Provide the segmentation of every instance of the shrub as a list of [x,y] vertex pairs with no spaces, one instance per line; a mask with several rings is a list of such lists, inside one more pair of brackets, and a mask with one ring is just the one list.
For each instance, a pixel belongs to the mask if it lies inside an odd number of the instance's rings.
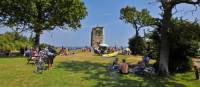
[[132,54],[136,55],[137,54],[144,54],[145,52],[145,43],[142,37],[134,37],[129,39],[129,44],[128,42],[129,46],[129,47],[132,52]]

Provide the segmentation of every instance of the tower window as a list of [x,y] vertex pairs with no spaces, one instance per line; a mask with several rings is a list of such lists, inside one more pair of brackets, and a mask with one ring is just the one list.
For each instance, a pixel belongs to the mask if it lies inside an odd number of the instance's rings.
[[96,36],[101,36],[102,35],[102,31],[96,31]]

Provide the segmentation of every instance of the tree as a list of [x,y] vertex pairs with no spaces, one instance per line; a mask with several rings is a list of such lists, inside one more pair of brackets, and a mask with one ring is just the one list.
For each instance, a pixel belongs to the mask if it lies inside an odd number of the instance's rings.
[[[191,57],[194,57],[196,55],[198,47],[198,43],[200,40],[200,26],[197,22],[197,21],[192,22],[187,20],[179,19],[176,18],[171,20],[172,24],[172,30],[173,31],[169,32],[170,49],[169,68],[170,73],[177,72],[184,72],[190,70],[192,65],[191,62]],[[177,38],[174,38],[175,37]]]
[[143,54],[144,49],[145,47],[143,46],[145,46],[143,38],[140,36],[139,35],[139,30],[146,27],[152,27],[155,21],[153,17],[150,15],[148,10],[147,9],[143,9],[140,11],[136,10],[136,8],[135,7],[127,6],[126,7],[121,9],[120,12],[120,19],[126,23],[128,23],[132,25],[132,26],[135,30],[135,36],[129,39],[129,47],[131,50],[133,54]]
[[144,54],[145,48],[145,43],[143,39],[144,38],[137,36],[139,37],[134,37],[130,38],[128,43],[129,45],[129,47],[132,52],[132,54],[142,54],[140,55]]
[[15,32],[7,32],[5,33],[0,35],[0,43],[1,41],[0,45],[0,49],[5,51],[6,50],[20,50],[20,48],[32,47],[30,46],[32,46],[32,42],[27,39],[28,38],[19,34],[17,36],[19,37],[16,39],[14,38],[16,34]]
[[169,55],[170,51],[169,47],[168,32],[172,30],[172,26],[171,22],[172,16],[172,9],[179,4],[185,3],[187,4],[196,5],[200,4],[200,0],[194,0],[196,1],[190,0],[159,0],[159,1],[161,4],[161,8],[163,11],[162,19],[162,23],[160,31],[161,37],[160,55],[159,66],[159,71],[160,75],[169,75],[169,70],[168,66],[169,60]]
[[84,4],[81,0],[1,0],[0,3],[0,23],[12,28],[18,28],[28,30],[35,32],[35,36],[34,45],[35,47],[39,47],[40,34],[42,34],[44,30],[52,30],[56,28],[54,27],[58,27],[62,29],[69,29],[76,30],[81,27],[81,22],[79,21],[83,19],[86,17],[87,13],[86,8]]
[[[198,47],[198,43],[200,40],[200,26],[196,21],[192,22],[188,20],[184,20],[180,18],[173,18],[172,20],[171,18],[172,26],[173,26],[171,31],[168,32],[168,40],[170,41],[169,46],[169,51],[170,49],[169,56],[169,62],[168,68],[169,66],[169,72],[172,73],[181,72],[185,72],[189,70],[191,70],[192,63],[191,62],[191,57],[193,57],[197,55],[199,46]],[[153,48],[157,50],[158,49],[160,49],[160,38],[161,38],[159,34],[160,34],[159,29],[157,30],[155,30],[149,34],[149,38],[153,40]],[[154,56],[158,56],[160,55],[155,52],[157,55]],[[174,38],[175,37],[177,38]]]
[[136,9],[135,7],[127,6],[126,7],[121,9],[120,12],[120,19],[124,21],[126,23],[130,23],[132,25],[136,32],[135,37],[138,37],[139,35],[139,31],[140,29],[145,27],[152,26],[153,23],[155,22],[153,17],[149,15],[149,11],[147,9],[143,9],[140,11],[136,10]]

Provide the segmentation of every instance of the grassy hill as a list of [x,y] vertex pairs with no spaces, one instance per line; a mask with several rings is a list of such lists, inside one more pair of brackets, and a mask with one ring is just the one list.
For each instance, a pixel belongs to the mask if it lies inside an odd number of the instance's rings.
[[[79,53],[79,54],[68,56],[57,56],[55,60],[54,68],[51,70],[47,70],[45,71],[41,74],[36,74],[32,72],[35,68],[35,66],[30,64],[26,64],[26,59],[22,57],[12,57],[8,58],[2,57],[0,59],[0,87],[199,87],[200,85],[200,81],[194,80],[194,73],[190,72],[182,74],[177,74],[168,78],[158,77],[148,78],[150,77],[143,77],[132,74],[126,75],[121,75],[117,73],[112,73],[108,72],[107,67],[111,63],[114,58],[104,58],[97,56],[92,55],[94,54],[88,53]],[[120,55],[119,58],[122,59],[124,58],[127,59],[127,62],[133,64],[137,63],[142,58],[139,56],[124,56]],[[151,63],[153,62],[155,61],[151,61]]]

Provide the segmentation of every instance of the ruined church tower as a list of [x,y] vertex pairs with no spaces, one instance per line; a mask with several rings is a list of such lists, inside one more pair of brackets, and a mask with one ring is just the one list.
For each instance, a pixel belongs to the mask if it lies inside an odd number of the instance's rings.
[[91,47],[96,48],[97,48],[100,46],[98,45],[103,43],[104,36],[103,27],[97,27],[99,26],[92,28],[91,37]]

